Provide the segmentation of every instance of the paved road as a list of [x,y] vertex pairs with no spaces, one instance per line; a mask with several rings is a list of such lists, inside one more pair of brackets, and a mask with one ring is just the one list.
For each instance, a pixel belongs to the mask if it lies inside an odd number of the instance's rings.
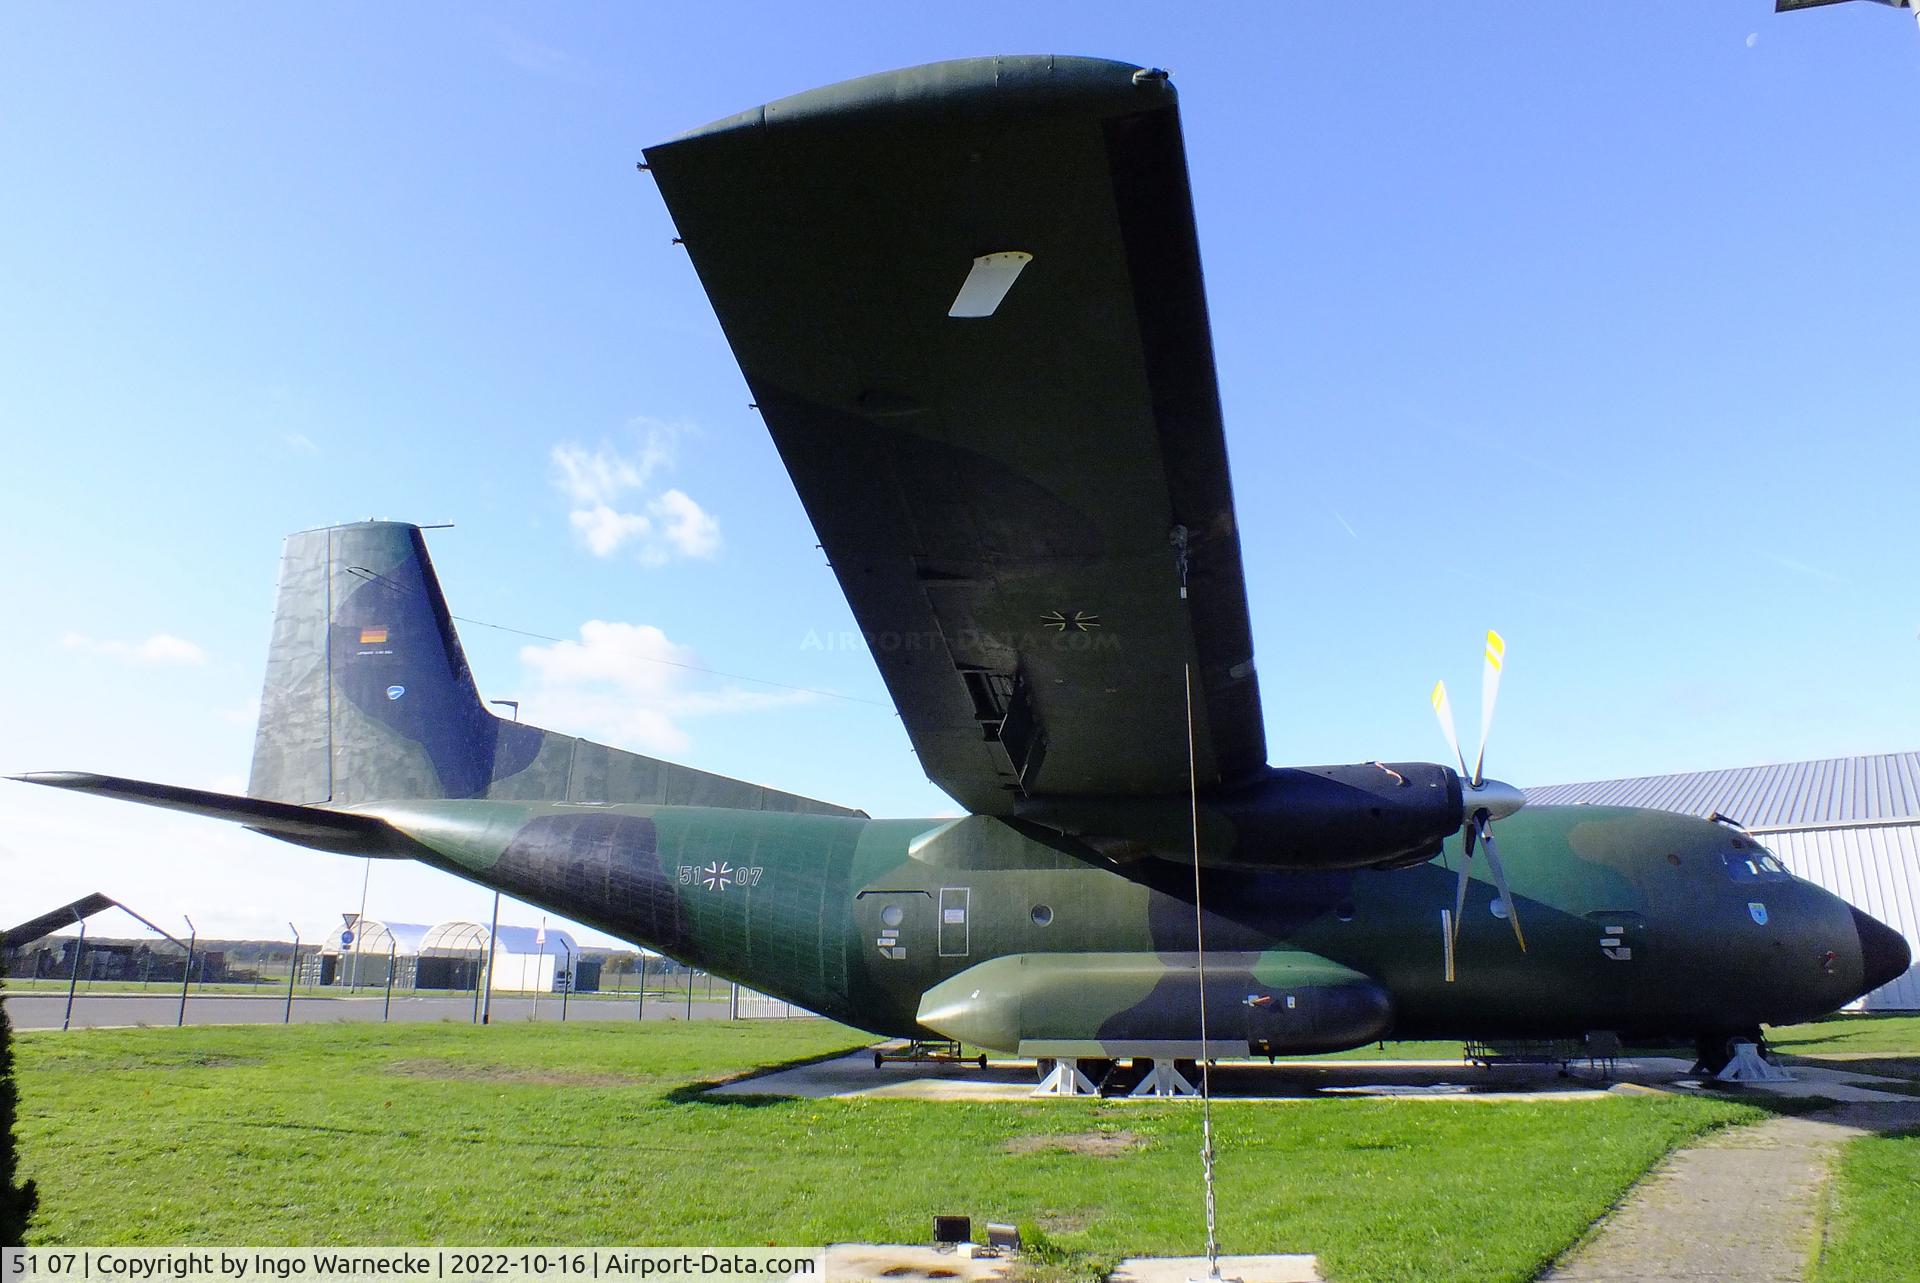
[[[179,995],[79,994],[73,1004],[72,1027],[174,1026],[179,1015]],[[281,1023],[286,1013],[285,996],[194,995],[187,1000],[186,1023],[196,1025]],[[383,1020],[384,999],[378,993],[357,996],[295,997],[291,1020],[301,1023]],[[474,1013],[473,996],[469,995],[394,996],[389,1019],[396,1021],[472,1021]],[[5,993],[3,1002],[15,1029],[60,1029],[66,1006],[65,993]],[[532,997],[494,997],[490,1017],[496,1022],[561,1019],[560,997],[541,997],[536,1005]],[[637,1002],[582,998],[568,1003],[568,1020],[633,1021],[639,1016]],[[684,996],[653,995],[647,999],[644,1019],[685,1018],[689,1012]],[[706,1001],[697,998],[692,1005],[693,1019],[724,1019],[730,1014],[727,1000]],[[780,1014],[783,1006],[743,1002],[742,1015]]]

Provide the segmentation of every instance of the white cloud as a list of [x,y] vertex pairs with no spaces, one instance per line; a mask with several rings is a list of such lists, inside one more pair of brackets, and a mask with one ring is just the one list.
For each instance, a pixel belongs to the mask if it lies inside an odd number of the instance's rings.
[[79,633],[69,632],[62,636],[62,645],[68,649],[143,665],[197,665],[205,663],[208,657],[205,651],[195,643],[169,634],[159,633],[135,643],[95,639]]
[[710,558],[717,554],[721,543],[718,522],[680,489],[670,489],[649,505],[649,511],[660,520],[662,538],[684,557]]
[[283,433],[283,442],[291,449],[299,453],[314,454],[318,452],[318,447],[307,435],[297,432]]
[[645,514],[620,512],[601,502],[589,508],[576,508],[570,514],[570,522],[596,556],[605,557],[612,555],[624,544],[635,539],[645,539],[652,532],[652,523]]
[[811,700],[811,693],[779,690],[760,691],[712,684],[712,676],[700,671],[694,650],[670,640],[658,627],[592,619],[581,626],[580,639],[522,648],[520,657],[533,680],[522,702],[522,717],[531,722],[660,755],[683,753],[692,743],[678,719],[764,709]]
[[566,441],[552,449],[553,483],[570,504],[570,523],[590,552],[604,558],[630,547],[644,565],[661,565],[676,557],[709,558],[718,553],[721,543],[718,521],[683,491],[673,488],[649,499],[648,492],[657,474],[673,466],[675,442],[684,428],[640,418],[630,425],[640,438],[637,448],[626,452],[605,440],[592,448]]

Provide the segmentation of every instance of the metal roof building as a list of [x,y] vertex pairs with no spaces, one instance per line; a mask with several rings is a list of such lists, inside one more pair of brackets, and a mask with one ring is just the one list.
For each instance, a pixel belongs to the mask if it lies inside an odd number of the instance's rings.
[[[557,928],[538,928],[501,924],[493,944],[491,985],[492,990],[554,992],[567,983],[583,989],[580,949],[571,933]],[[426,968],[437,977],[444,973],[449,979],[435,981],[436,987],[467,988],[477,983],[478,970],[489,953],[488,927],[481,923],[452,921],[435,925],[423,941],[422,952],[426,959],[466,963],[476,970],[437,966]],[[598,971],[595,963],[593,969],[596,986]]]
[[[1707,817],[1716,812],[1741,824],[1801,876],[1828,889],[1901,932],[1920,957],[1920,753],[1906,752],[1542,787],[1525,790],[1529,802],[1548,805],[1593,804],[1646,807]],[[1867,1010],[1920,1010],[1920,965],[1868,995],[1861,1004]]]

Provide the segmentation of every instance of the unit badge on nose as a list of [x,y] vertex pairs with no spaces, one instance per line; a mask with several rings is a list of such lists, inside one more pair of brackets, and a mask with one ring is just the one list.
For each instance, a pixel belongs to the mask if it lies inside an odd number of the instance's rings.
[[1770,919],[1766,905],[1760,902],[1749,902],[1747,906],[1751,917],[1756,925],[1765,926]]

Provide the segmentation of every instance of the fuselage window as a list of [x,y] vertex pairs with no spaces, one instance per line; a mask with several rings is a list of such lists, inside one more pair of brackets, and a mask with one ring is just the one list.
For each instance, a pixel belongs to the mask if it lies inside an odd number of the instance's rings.
[[1043,927],[1049,925],[1053,919],[1053,910],[1045,904],[1038,904],[1031,907],[1031,919],[1035,925]]

